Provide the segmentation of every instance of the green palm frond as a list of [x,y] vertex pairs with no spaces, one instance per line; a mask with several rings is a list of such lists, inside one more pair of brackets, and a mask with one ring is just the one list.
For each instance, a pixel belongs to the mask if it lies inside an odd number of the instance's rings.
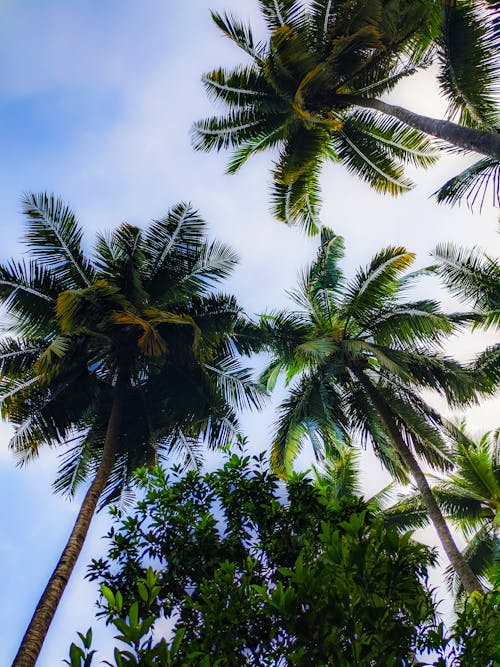
[[295,29],[299,29],[304,26],[305,16],[302,0],[259,0],[260,7],[265,20],[270,30],[282,27],[286,25]]
[[46,347],[46,342],[42,339],[38,340],[34,339],[27,340],[18,338],[5,337],[0,340],[0,376],[15,378],[29,372],[33,367],[36,360]]
[[321,223],[319,217],[319,211],[321,202],[320,198],[319,177],[320,164],[318,162],[314,167],[310,165],[309,169],[290,183],[286,184],[274,181],[272,187],[271,194],[272,210],[277,219],[290,225],[297,225],[303,228],[308,235],[314,235],[321,229]]
[[254,67],[240,67],[231,71],[220,68],[204,75],[202,81],[208,96],[214,101],[220,101],[229,107],[239,108],[251,105],[255,108],[261,106],[268,109],[275,105],[277,111],[286,112],[288,111],[284,103],[276,99],[274,92],[258,69]]
[[180,278],[178,288],[182,290],[186,289],[193,294],[203,292],[228,277],[233,271],[239,260],[239,255],[227,245],[219,241],[215,241],[200,248],[195,262],[186,274]]
[[52,270],[53,275],[61,285],[68,287],[83,287],[91,285],[94,275],[94,270],[90,262],[85,257],[81,249],[82,231],[78,225],[74,212],[60,200],[51,195],[42,194],[26,194],[22,199],[23,209],[28,225],[25,242],[33,258]]
[[500,208],[500,163],[492,157],[485,157],[475,163],[447,181],[439,190],[434,193],[438,202],[453,205],[459,203],[464,196],[472,211],[477,203],[481,212],[489,190],[491,194],[491,204]]
[[15,331],[22,336],[34,337],[48,335],[51,330],[54,313],[55,302],[58,292],[57,281],[48,269],[34,262],[25,263],[12,261],[5,265],[0,265],[0,297],[7,312],[12,318],[11,322],[7,321],[7,329],[9,326]]
[[253,34],[250,26],[242,23],[230,13],[219,13],[212,10],[211,15],[214,22],[223,33],[249,55],[258,61],[264,53],[262,47],[254,42]]
[[243,108],[231,111],[222,117],[213,117],[195,123],[192,128],[192,143],[195,150],[209,151],[214,149],[218,151],[228,148],[238,148],[242,143],[252,141],[264,134],[268,134],[283,124],[285,116],[274,111],[263,116],[248,108]]
[[382,464],[393,478],[399,482],[404,484],[408,483],[408,475],[400,458],[393,446],[381,422],[380,417],[369,400],[365,390],[357,383],[353,383],[345,395],[345,403],[348,421],[353,437],[359,439],[361,445],[365,447],[367,443],[371,443],[376,454]]
[[[494,391],[500,385],[500,343],[489,347],[482,351],[475,360],[472,366],[471,371],[474,377],[479,377],[483,385],[485,381],[490,383],[489,391]],[[495,325],[498,326],[498,320]]]
[[302,375],[295,386],[291,389],[288,396],[281,404],[279,410],[279,418],[276,425],[276,434],[272,447],[271,461],[274,469],[281,475],[291,472],[293,461],[304,445],[308,441],[312,444],[316,458],[322,458],[327,453],[336,449],[341,441],[349,441],[346,418],[342,406],[342,397],[333,385],[323,382],[318,374],[308,373]]
[[492,40],[489,31],[489,15],[472,2],[446,3],[444,10],[444,18],[441,38],[438,43],[441,68],[439,78],[440,88],[449,101],[448,115],[451,119],[458,116],[460,124],[473,127],[486,128],[495,127],[500,119],[496,97],[499,71],[498,62],[498,44]]
[[498,325],[500,306],[500,263],[477,247],[470,250],[459,247],[451,243],[438,245],[433,252],[433,256],[438,260],[437,272],[443,280],[452,293],[471,301],[474,307],[489,325]]
[[403,176],[403,169],[399,161],[395,159],[387,148],[363,130],[357,123],[348,118],[340,131],[332,137],[332,145],[339,158],[348,171],[354,174],[377,191],[397,195],[414,188],[412,181]]
[[403,272],[413,263],[415,255],[406,251],[404,247],[388,247],[376,254],[365,270],[358,270],[353,280],[349,282],[346,291],[346,296],[343,306],[344,310],[352,317],[361,318],[375,312],[386,299],[393,296],[399,290],[399,280]]
[[439,157],[438,152],[426,135],[408,126],[396,119],[378,114],[367,110],[351,112],[349,116],[349,127],[353,126],[366,136],[370,137],[390,155],[394,158],[404,163],[408,163],[418,167],[426,168],[435,164]]
[[[471,540],[466,546],[462,552],[462,554],[473,570],[488,588],[488,578],[493,560],[493,556],[495,548],[495,537],[491,530],[485,525]],[[446,577],[449,590],[453,592],[458,602],[464,594],[463,586],[455,573],[449,566],[445,572]]]
[[227,164],[226,173],[233,174],[239,170],[253,154],[267,149],[271,149],[283,143],[287,136],[289,130],[290,120],[286,117],[282,123],[274,127],[267,132],[262,132],[258,134],[251,139],[241,142],[241,145],[234,151]]
[[290,132],[285,142],[278,161],[274,175],[276,181],[285,185],[292,184],[309,170],[314,170],[316,166],[325,152],[330,139],[329,134],[325,129],[318,127],[306,128],[302,126],[297,126],[296,130]]
[[376,343],[380,345],[389,345],[404,349],[409,346],[422,343],[428,345],[432,343],[439,345],[445,336],[449,335],[453,330],[453,326],[449,319],[441,313],[438,302],[428,300],[398,304],[392,308],[388,308],[385,312],[381,310],[377,315],[364,323],[370,330]]
[[230,357],[223,357],[214,360],[211,364],[205,363],[204,366],[209,373],[214,375],[216,383],[220,392],[225,396],[226,401],[240,409],[251,407],[262,408],[265,395],[257,384],[252,383],[251,378],[251,374],[247,369],[242,369],[238,360]]
[[343,497],[358,497],[362,496],[362,489],[359,464],[359,452],[354,448],[342,446],[340,445],[337,451],[332,453],[332,455],[319,465],[314,467],[314,471],[317,485],[324,490],[327,497],[330,500],[338,501]]

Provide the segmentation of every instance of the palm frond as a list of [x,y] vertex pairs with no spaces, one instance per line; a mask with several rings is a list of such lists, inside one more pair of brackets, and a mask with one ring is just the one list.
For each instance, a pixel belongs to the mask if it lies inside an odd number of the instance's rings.
[[8,313],[13,316],[12,327],[18,334],[30,337],[48,335],[53,329],[54,308],[58,290],[57,280],[50,271],[33,261],[28,264],[21,262],[17,263],[12,261],[5,265],[0,265],[0,298]]
[[464,170],[459,174],[448,180],[434,195],[439,203],[446,203],[452,206],[459,203],[464,196],[471,210],[478,204],[481,211],[489,190],[491,194],[491,202],[493,206],[500,207],[500,163],[492,157],[485,157]]
[[211,364],[204,363],[205,369],[214,376],[219,390],[224,395],[227,402],[235,406],[239,409],[250,408],[261,408],[263,404],[263,400],[265,395],[259,385],[252,381],[251,373],[247,369],[242,369],[239,360],[227,357],[217,359]]
[[388,154],[404,163],[424,168],[431,166],[439,159],[439,154],[436,148],[425,134],[408,126],[397,119],[371,112],[367,110],[349,112],[349,127],[353,126],[363,134],[375,140]]
[[281,404],[279,410],[280,415],[276,425],[276,435],[272,446],[271,461],[274,469],[280,474],[286,474],[291,471],[293,461],[304,445],[308,441],[312,444],[317,458],[323,458],[325,454],[336,449],[341,441],[349,442],[346,418],[342,403],[342,397],[333,385],[324,381],[317,374],[309,373],[301,376],[296,386],[291,389],[288,396]]
[[348,171],[354,174],[377,191],[394,195],[400,194],[413,188],[414,184],[403,175],[403,168],[399,160],[393,157],[392,152],[384,145],[378,142],[376,138],[364,132],[362,127],[348,119],[344,123],[342,129],[332,136],[332,144],[336,153]]
[[[437,271],[451,292],[473,302],[474,307],[487,317],[489,311],[500,311],[500,263],[477,247],[470,250],[459,247],[451,243],[438,245],[433,252],[433,256],[438,260]],[[493,317],[493,323],[497,318]]]
[[353,280],[349,282],[346,291],[346,296],[343,306],[346,313],[351,317],[357,318],[366,317],[367,314],[375,312],[386,300],[397,292],[400,284],[399,279],[402,273],[413,263],[415,255],[406,251],[404,247],[388,247],[377,253],[365,270],[358,270]]
[[147,229],[143,237],[143,246],[142,251],[145,257],[143,272],[143,280],[150,289],[150,282],[155,280],[160,272],[170,272],[169,278],[170,280],[186,267],[190,267],[197,261],[199,250],[205,244],[206,224],[190,203],[180,202],[169,210],[164,218],[152,222]]
[[438,43],[441,68],[438,78],[441,88],[449,103],[448,114],[450,118],[458,117],[458,122],[469,127],[490,128],[495,127],[499,120],[498,103],[496,96],[499,70],[497,61],[498,53],[498,44],[491,40],[489,32],[489,15],[470,2],[447,3],[444,8],[444,18],[441,38]]
[[253,34],[250,26],[242,23],[230,13],[224,13],[220,14],[212,10],[211,15],[214,22],[217,26],[227,37],[233,41],[250,56],[258,61],[262,55],[262,46],[254,42]]
[[319,209],[321,204],[319,182],[320,161],[315,166],[311,165],[307,171],[290,183],[286,184],[274,180],[271,192],[272,211],[278,220],[290,225],[297,225],[303,228],[308,235],[316,235],[320,229]]
[[269,131],[260,133],[251,139],[244,141],[234,152],[230,158],[226,169],[226,173],[233,174],[237,172],[246,162],[252,155],[258,152],[275,147],[282,143],[288,134],[290,121],[286,117],[281,124],[276,126]]
[[259,4],[264,18],[268,27],[272,31],[285,25],[296,30],[300,30],[305,26],[306,16],[302,0],[259,0]]
[[90,286],[94,276],[94,270],[91,264],[85,257],[81,249],[82,231],[78,224],[74,212],[60,200],[51,195],[42,194],[26,194],[22,199],[23,211],[27,220],[27,231],[24,241],[34,259],[38,260],[51,270],[54,276],[60,284],[68,288],[75,287]]
[[413,344],[439,345],[445,336],[449,335],[453,330],[453,326],[449,319],[440,312],[439,304],[431,300],[422,300],[422,301],[402,303],[386,310],[380,309],[376,315],[362,323],[362,327],[368,327],[374,339],[377,344],[395,346],[401,349],[406,349]]
[[215,101],[220,101],[229,107],[240,109],[251,105],[254,109],[261,105],[268,110],[276,105],[276,112],[289,112],[284,103],[278,99],[261,72],[256,67],[240,67],[231,71],[220,68],[205,75],[201,78],[208,96]]
[[264,134],[269,134],[281,126],[285,118],[283,113],[271,112],[265,115],[248,108],[244,108],[236,110],[232,110],[224,116],[214,117],[199,121],[194,124],[191,131],[193,146],[195,150],[202,150],[206,151],[215,150],[219,151],[228,148],[236,148],[246,142],[252,141],[260,137]]
[[317,483],[325,492],[329,500],[339,500],[343,497],[360,497],[362,493],[359,464],[359,452],[355,448],[339,446],[339,450],[335,451],[318,466],[313,467]]

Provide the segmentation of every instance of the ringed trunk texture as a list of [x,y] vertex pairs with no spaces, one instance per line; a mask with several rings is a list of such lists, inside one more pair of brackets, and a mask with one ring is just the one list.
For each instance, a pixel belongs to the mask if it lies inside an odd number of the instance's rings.
[[108,423],[102,458],[95,477],[85,496],[72,531],[59,560],[44,590],[27,629],[13,663],[11,667],[33,667],[37,660],[47,633],[71,574],[77,561],[85,540],[100,497],[107,483],[115,461],[115,454],[119,437],[123,411],[123,394],[117,388]]
[[493,131],[485,131],[467,127],[449,121],[436,119],[415,113],[399,106],[387,103],[375,98],[369,98],[354,96],[345,96],[346,102],[360,107],[374,109],[383,113],[397,118],[408,125],[427,134],[435,137],[464,150],[476,152],[493,158],[500,161],[500,134]]
[[377,393],[369,381],[362,377],[362,372],[356,375],[365,388],[385,427],[396,450],[407,467],[417,486],[427,511],[445,552],[452,566],[459,577],[468,595],[475,591],[483,591],[481,584],[467,562],[465,560],[457,547],[450,531],[425,476],[416,459],[405,443],[393,418],[385,402]]

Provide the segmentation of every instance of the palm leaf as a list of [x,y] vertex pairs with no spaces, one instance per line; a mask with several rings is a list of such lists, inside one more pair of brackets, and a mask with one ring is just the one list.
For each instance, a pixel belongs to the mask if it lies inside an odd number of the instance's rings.
[[24,240],[32,256],[51,269],[53,277],[62,285],[68,287],[76,287],[89,286],[93,280],[94,272],[92,265],[85,257],[81,249],[82,231],[78,225],[74,212],[59,199],[43,194],[26,194],[22,201],[24,213],[27,219],[27,231]]
[[442,36],[439,41],[441,70],[438,78],[442,91],[449,101],[448,115],[451,119],[458,116],[460,124],[472,127],[487,128],[495,127],[499,120],[497,101],[495,95],[498,78],[498,46],[489,37],[489,27],[488,14],[479,10],[472,2],[445,4]]
[[278,112],[287,112],[288,110],[282,101],[278,99],[260,71],[254,67],[240,67],[231,71],[220,68],[202,76],[202,82],[209,98],[222,102],[229,107],[242,108],[250,105],[255,108],[261,105],[266,109],[270,109],[275,105]]
[[22,262],[11,262],[5,265],[0,265],[0,297],[8,313],[14,316],[12,327],[19,335],[33,337],[46,335],[53,330],[53,324],[55,300],[58,292],[57,280],[50,271],[35,262],[26,263]]
[[300,225],[309,236],[318,233],[321,224],[319,217],[320,200],[319,173],[320,163],[318,162],[315,166],[311,165],[308,170],[291,183],[286,184],[274,181],[271,192],[272,212],[278,219],[290,225]]
[[[489,257],[486,253],[477,247],[470,250],[464,249],[450,243],[438,245],[433,252],[434,257],[438,260],[437,272],[451,291],[461,297],[472,301],[475,308],[488,317],[488,312],[500,310],[500,263],[494,258]],[[493,323],[497,318],[493,317]]]
[[454,205],[460,202],[464,195],[468,204],[472,211],[478,202],[480,211],[481,211],[489,190],[491,194],[491,202],[493,206],[500,206],[500,162],[490,157],[485,157],[464,170],[459,174],[446,182],[439,190],[434,193],[438,202]]
[[396,293],[399,287],[399,276],[413,263],[415,255],[406,251],[403,247],[389,247],[376,254],[365,270],[358,270],[354,278],[347,286],[343,308],[349,317],[364,318],[371,313],[375,312],[386,299]]
[[393,157],[390,150],[385,146],[377,141],[375,137],[363,131],[363,127],[351,119],[347,118],[341,131],[335,133],[332,137],[332,144],[336,153],[348,171],[355,174],[359,178],[367,183],[374,189],[380,192],[396,195],[414,188],[412,181],[403,177],[403,169],[398,160]]
[[219,29],[249,55],[259,61],[262,54],[262,48],[254,42],[252,31],[250,26],[245,26],[236,18],[232,14],[226,13],[220,14],[212,10],[211,15],[213,20]]
[[272,112],[267,114],[257,113],[252,109],[244,108],[234,110],[221,117],[214,117],[199,121],[194,124],[191,131],[192,137],[192,143],[195,150],[218,150],[240,146],[242,143],[252,141],[264,134],[268,134],[281,126],[285,118],[283,114]]

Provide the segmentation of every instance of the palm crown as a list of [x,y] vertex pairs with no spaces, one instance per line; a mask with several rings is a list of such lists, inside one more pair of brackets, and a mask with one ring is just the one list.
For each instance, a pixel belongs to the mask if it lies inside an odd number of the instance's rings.
[[[460,115],[461,122],[492,130],[496,121],[495,101],[492,91],[496,71],[492,38],[468,3],[459,3],[459,9],[430,0],[388,2],[359,0],[318,0],[305,7],[303,0],[260,0],[260,7],[270,33],[268,43],[256,43],[250,28],[228,14],[211,14],[217,26],[252,59],[252,64],[231,71],[218,69],[202,77],[208,94],[228,108],[228,114],[195,123],[193,130],[195,148],[206,150],[233,147],[237,149],[229,163],[228,172],[236,172],[254,152],[277,147],[280,153],[273,173],[273,203],[275,216],[286,222],[299,221],[312,234],[318,227],[319,188],[318,181],[320,167],[325,160],[338,161],[379,191],[398,194],[413,186],[404,173],[405,162],[427,167],[435,161],[437,154],[424,134],[408,126],[408,117],[403,121],[373,111],[377,96],[390,91],[403,77],[413,74],[418,67],[428,65],[437,49],[442,61],[440,84],[450,103],[450,116]],[[458,46],[464,26],[467,30],[467,49]]]
[[39,445],[59,443],[77,438],[64,460],[56,488],[73,491],[77,483],[86,478],[98,464],[113,398],[113,390],[122,375],[126,376],[124,424],[110,491],[116,491],[136,466],[177,448],[182,454],[196,457],[201,436],[213,445],[225,444],[237,427],[235,408],[258,403],[258,394],[236,356],[246,346],[238,335],[246,324],[234,297],[213,293],[212,286],[230,273],[238,259],[226,245],[206,242],[204,223],[189,205],[181,204],[173,208],[164,219],[156,221],[144,232],[126,223],[107,236],[99,234],[92,259],[84,256],[81,246],[82,234],[71,211],[58,200],[44,195],[27,197],[24,202],[28,225],[25,241],[33,259],[28,263],[13,263],[0,267],[0,292],[8,311],[13,317],[11,328],[16,335],[1,342],[2,414],[17,426],[11,445],[23,463],[38,453]]
[[343,252],[343,240],[328,229],[323,229],[317,258],[303,275],[300,288],[293,295],[301,310],[276,312],[262,318],[264,340],[273,357],[261,378],[271,389],[282,372],[288,382],[295,381],[281,407],[272,453],[272,461],[276,470],[284,475],[290,471],[294,458],[305,442],[310,441],[317,456],[331,455],[355,436],[372,443],[377,454],[390,473],[403,482],[408,471],[415,480],[444,547],[469,592],[481,586],[461,557],[418,462],[422,458],[430,467],[445,469],[451,465],[448,448],[441,434],[442,418],[420,397],[419,390],[425,388],[436,390],[453,403],[464,403],[473,400],[476,387],[470,374],[458,363],[439,353],[440,342],[453,330],[453,325],[432,300],[406,301],[401,297],[414,274],[403,275],[415,258],[403,248],[386,248],[376,255],[366,269],[359,270],[351,281],[346,280],[339,265]]
[[282,409],[282,414],[274,447],[274,463],[281,470],[287,470],[305,440],[310,439],[317,453],[336,447],[337,439],[348,439],[353,432],[359,431],[363,438],[369,438],[391,472],[404,479],[404,473],[370,398],[371,391],[379,392],[408,443],[433,466],[447,466],[446,446],[434,427],[439,423],[439,416],[424,403],[416,391],[421,388],[435,389],[456,402],[469,400],[472,395],[472,382],[465,369],[456,362],[441,355],[437,348],[454,327],[433,300],[405,301],[400,298],[414,276],[401,277],[415,257],[403,248],[388,248],[378,253],[366,269],[359,270],[353,280],[347,282],[339,265],[344,249],[342,238],[323,228],[321,235],[321,248],[315,261],[302,277],[300,289],[292,294],[302,310],[278,312],[263,317],[263,327],[273,359],[262,377],[271,389],[281,372],[285,372],[287,381],[299,377]]

